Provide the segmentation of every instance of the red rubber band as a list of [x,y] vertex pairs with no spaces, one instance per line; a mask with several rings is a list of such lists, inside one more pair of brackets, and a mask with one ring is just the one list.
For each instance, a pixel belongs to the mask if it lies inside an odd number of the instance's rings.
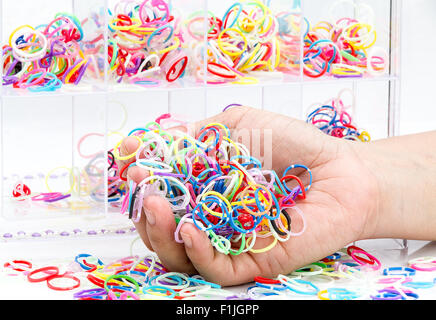
[[[347,254],[351,256],[353,259],[358,260],[362,262],[371,265],[373,265],[377,262],[369,256],[368,257],[368,253],[366,253],[366,251],[356,246],[351,246],[347,248]],[[370,258],[370,260],[365,259],[354,254],[353,253],[354,249],[355,250],[359,252],[357,253],[366,254],[368,258]]]
[[123,175],[124,173],[130,165],[136,162],[136,160],[134,160],[132,161],[125,166],[124,166],[120,172],[119,176],[122,181],[127,181],[127,178],[123,178]]
[[[59,275],[59,268],[55,266],[47,266],[49,267],[45,267],[31,271],[27,276],[28,281],[34,283],[46,281],[49,277],[57,275]],[[48,274],[44,277],[38,278],[32,278],[32,275],[34,275],[42,272]]]
[[89,264],[84,260],[81,262],[88,267],[92,268],[86,271],[87,272],[92,272],[96,270],[97,269],[97,265]]
[[[80,280],[76,277],[70,274],[66,274],[62,275],[54,275],[50,276],[46,279],[47,281],[47,285],[50,289],[58,291],[69,291],[79,287],[80,285]],[[51,281],[55,279],[60,279],[62,278],[67,278],[76,281],[76,284],[72,286],[68,287],[58,287],[51,284],[50,281]]]
[[[179,78],[185,70],[187,66],[188,62],[188,58],[186,55],[175,62],[171,67],[166,75],[166,78],[168,82],[173,82]],[[182,60],[184,61],[182,66],[177,75],[175,78],[170,78],[170,75],[176,72],[176,67]]]
[[328,68],[329,65],[326,61],[325,64],[324,69],[321,71],[322,72],[316,75],[311,74],[310,72],[305,69],[303,70],[305,75],[310,77],[313,78],[318,78],[324,75],[326,72]]
[[[25,265],[30,269],[32,268],[32,263],[29,262],[24,260],[13,260],[12,263],[16,264],[20,264]],[[16,271],[23,272],[23,271],[27,271],[29,270],[18,268],[17,268],[13,266],[8,262],[7,261],[4,265],[4,268],[11,268]]]
[[224,78],[233,79],[237,77],[236,74],[226,74],[215,71],[210,68],[210,66],[214,66],[227,71],[231,71],[229,69],[222,65],[212,62],[208,62],[207,69],[208,72],[214,75]]
[[254,279],[255,282],[257,282],[265,284],[280,284],[280,281],[278,280],[271,279],[262,277],[260,276],[256,276]]
[[303,200],[306,199],[306,193],[305,188],[301,180],[301,179],[296,176],[290,175],[284,177],[280,180],[282,183],[286,183],[283,181],[290,179],[295,179],[299,185],[302,193],[301,196],[299,193],[298,198]]

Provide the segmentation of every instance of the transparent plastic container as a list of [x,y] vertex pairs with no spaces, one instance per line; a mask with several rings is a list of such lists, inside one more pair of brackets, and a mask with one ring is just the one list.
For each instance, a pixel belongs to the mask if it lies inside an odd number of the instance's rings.
[[[34,26],[51,22],[59,12],[69,12],[77,16],[83,26],[83,52],[90,65],[79,84],[68,84],[53,92],[35,92],[4,85],[0,91],[1,117],[1,196],[0,241],[60,236],[91,236],[112,234],[121,235],[136,232],[129,219],[119,214],[119,209],[108,202],[106,152],[133,129],[154,120],[162,114],[170,113],[187,121],[196,121],[219,113],[228,105],[236,103],[304,119],[307,108],[313,103],[326,100],[346,88],[351,89],[356,98],[355,120],[370,132],[374,140],[398,134],[400,75],[401,1],[377,0],[348,1],[318,0],[261,0],[262,5],[251,4],[246,12],[249,16],[239,22],[240,30],[249,31],[256,22],[250,23],[250,13],[257,15],[265,11],[276,24],[279,33],[268,44],[282,46],[279,62],[268,69],[261,62],[256,69],[249,72],[252,67],[237,71],[246,79],[237,83],[230,81],[211,81],[211,71],[218,71],[211,58],[218,40],[212,28],[217,18],[225,21],[226,13],[230,8],[226,26],[236,27],[232,23],[240,8],[236,1],[194,0],[165,1],[167,6],[160,7],[161,17],[165,18],[166,7],[180,26],[173,32],[183,36],[180,59],[186,55],[188,62],[182,76],[169,83],[164,72],[177,73],[180,69],[151,72],[136,82],[125,76],[120,82],[115,60],[112,65],[116,34],[129,29],[104,27],[108,25],[116,26],[121,18],[116,15],[137,11],[131,18],[139,16],[143,2],[105,0],[64,0],[55,2],[46,0],[20,0],[21,10],[17,11],[13,0],[1,0],[1,43],[6,44],[15,28],[27,24]],[[358,5],[371,7],[374,14],[374,28],[378,31],[376,44],[387,52],[388,68],[381,74],[352,78],[336,78],[330,75],[312,79],[304,74],[306,20],[316,22],[328,19],[331,6],[335,15],[359,18]],[[13,200],[12,193],[17,181],[26,184],[35,194],[51,191],[72,194],[69,198],[54,204]],[[150,41],[149,45],[157,50],[160,62],[166,46]],[[144,64],[143,72],[150,67],[142,55],[129,66]],[[219,43],[228,50],[238,50],[227,44],[224,32]],[[391,242],[393,247],[408,247],[400,240]],[[240,50],[252,50],[257,41],[250,40],[250,48],[242,46]],[[139,37],[134,39],[143,47],[147,46],[147,41]],[[266,53],[270,48],[265,44],[260,52]],[[149,9],[144,9],[142,16],[150,14]],[[133,25],[139,21],[130,19]],[[91,188],[79,188],[82,184]]]

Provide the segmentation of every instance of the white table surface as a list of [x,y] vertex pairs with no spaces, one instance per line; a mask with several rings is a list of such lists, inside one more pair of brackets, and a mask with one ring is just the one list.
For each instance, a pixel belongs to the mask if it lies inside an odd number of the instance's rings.
[[[134,241],[136,236],[121,237],[77,238],[67,239],[30,241],[26,240],[6,243],[0,243],[0,263],[1,268],[5,262],[16,259],[23,259],[32,262],[35,268],[50,265],[55,265],[65,269],[74,259],[77,254],[88,253],[100,258],[103,262],[107,263],[130,255],[132,248],[132,253],[136,255],[144,255],[148,252],[141,241]],[[409,259],[426,256],[436,256],[436,242],[414,241],[408,241],[408,255],[401,257],[399,250],[389,250],[400,247],[392,240],[372,240],[358,243],[358,245],[377,257],[382,263],[383,267],[398,266],[406,266]],[[59,292],[48,289],[45,283],[29,283],[24,276],[8,276],[3,270],[0,274],[0,300],[18,299],[23,300],[31,300],[35,299],[46,300],[54,299],[58,300],[73,299],[73,292]],[[419,295],[421,299],[436,299],[436,287],[429,289],[414,289]],[[416,281],[430,281],[436,277],[436,272],[417,272]],[[249,285],[227,288],[234,293],[244,293]],[[80,290],[95,287],[87,281],[83,281]],[[288,299],[307,299],[303,296],[293,296]],[[380,270],[371,276],[382,275]]]

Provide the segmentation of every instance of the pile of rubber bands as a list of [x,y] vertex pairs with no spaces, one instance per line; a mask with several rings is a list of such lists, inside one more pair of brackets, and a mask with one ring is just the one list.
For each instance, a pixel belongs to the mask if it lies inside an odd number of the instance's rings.
[[427,291],[435,287],[436,257],[421,257],[410,260],[407,265],[383,268],[379,260],[364,250],[354,245],[343,249],[318,261],[296,270],[286,275],[282,274],[274,278],[254,277],[253,282],[247,289],[242,288],[237,292],[208,281],[199,275],[190,275],[168,271],[153,254],[142,257],[132,255],[105,264],[98,258],[89,254],[78,254],[73,262],[60,266],[51,265],[37,267],[27,260],[14,260],[5,262],[0,270],[0,275],[25,277],[31,283],[46,283],[48,289],[65,292],[74,291],[73,298],[79,300],[199,300],[249,300],[282,299],[361,300],[416,300]]
[[[298,74],[299,68],[300,18],[295,8],[290,11],[284,11],[274,14],[270,8],[258,0],[245,0],[233,3],[226,11],[222,19],[210,13],[208,34],[207,69],[207,83],[216,84],[229,82],[236,83],[257,83],[256,73],[263,72],[262,76],[277,71]],[[204,17],[195,17],[188,24],[188,32],[199,41],[203,40],[201,36],[196,36],[190,27],[194,22],[204,20]]]
[[[324,103],[317,103],[311,106],[310,110],[311,110],[307,117],[306,122],[313,125],[326,134],[331,136],[348,140],[367,142],[371,141],[371,138],[368,132],[364,130],[358,129],[352,118],[351,114],[345,110],[351,109],[353,112],[355,108],[355,101],[353,93],[349,89],[344,89],[335,97]],[[353,100],[351,105],[345,105],[341,95],[348,91],[352,94]]]
[[[151,195],[160,195],[169,201],[178,225],[175,235],[176,242],[182,242],[178,233],[183,223],[192,223],[207,234],[216,250],[225,254],[238,255],[245,252],[261,253],[271,249],[279,242],[287,241],[290,237],[302,235],[306,228],[303,212],[296,206],[296,201],[305,199],[312,183],[312,174],[310,169],[303,165],[291,165],[286,170],[280,179],[274,170],[264,170],[260,161],[252,156],[246,147],[230,138],[230,131],[225,125],[213,123],[202,128],[195,138],[180,130],[169,134],[164,125],[175,122],[170,115],[164,115],[156,120],[130,132],[127,136],[138,140],[138,149],[129,155],[121,155],[119,150],[124,138],[109,153],[110,168],[109,173],[109,202],[121,202],[121,212],[137,223],[141,217],[144,198]],[[135,165],[148,171],[150,175],[138,184],[126,180],[126,171]],[[294,210],[300,217],[302,228],[298,231],[291,231],[291,218],[286,209]],[[272,237],[271,244],[264,249],[253,249],[257,238],[267,238]],[[294,170],[309,174],[309,184],[305,187],[299,177],[290,172]],[[123,168],[119,168],[115,160],[126,162]],[[287,186],[294,181],[295,187]],[[231,244],[236,244],[238,248],[233,248]]]
[[110,11],[109,36],[109,58],[110,78],[119,82],[126,81],[140,85],[151,86],[159,85],[163,76],[169,83],[184,77],[186,73],[189,59],[182,45],[184,41],[181,18],[173,13],[172,5],[166,0],[146,0],[142,1],[124,0],[117,3],[112,11]]
[[436,281],[436,257],[422,257],[409,260],[407,267],[401,266],[383,268],[379,260],[368,252],[352,244],[347,248],[339,251],[321,260],[294,271],[288,275],[279,275],[275,280],[256,276],[254,286],[248,288],[246,296],[256,299],[270,297],[275,300],[280,297],[287,299],[297,296],[325,300],[417,300],[422,292],[435,287]]
[[27,25],[21,26],[14,30],[10,36],[8,44],[3,47],[3,85],[11,85],[15,88],[21,88],[36,92],[45,91],[54,91],[60,88],[64,84],[72,84],[77,85],[82,79],[91,62],[95,61],[98,49],[102,47],[102,36],[92,43],[83,40],[84,35],[82,26],[88,21],[80,22],[76,16],[65,13],[58,13],[50,23],[34,27]]
[[[259,76],[281,74],[299,75],[301,58],[300,51],[301,10],[297,4],[277,13],[259,0],[241,0],[229,6],[221,19],[212,12],[196,11],[185,19],[177,11],[168,0],[120,0],[109,13],[108,56],[104,59],[104,34],[102,17],[96,14],[81,21],[72,14],[58,13],[50,23],[35,27],[24,25],[13,31],[9,38],[9,43],[3,47],[3,85],[11,85],[15,88],[26,88],[32,91],[55,91],[65,84],[79,84],[85,73],[94,78],[103,78],[105,63],[109,64],[109,79],[119,83],[124,82],[150,87],[159,86],[162,81],[173,82],[190,74],[198,81],[214,84],[230,83],[241,84],[259,83]],[[306,76],[317,78],[327,74],[336,77],[361,77],[365,74],[376,76],[385,74],[389,64],[389,57],[385,49],[375,46],[377,35],[374,24],[374,12],[368,5],[349,1],[337,1],[330,9],[331,18],[339,5],[349,3],[355,7],[357,18],[342,17],[331,21],[321,21],[313,26],[304,18],[307,27],[303,37],[303,71]],[[83,38],[86,23],[94,23],[96,32]]]
[[[270,9],[259,0],[242,0],[231,5],[221,19],[209,11],[207,19],[203,11],[194,12],[186,19],[182,19],[165,0],[147,0],[143,1],[125,0],[118,3],[111,14],[109,49],[109,59],[112,78],[116,78],[118,82],[126,81],[146,86],[157,86],[164,77],[169,83],[182,78],[188,73],[195,76],[199,81],[204,81],[204,71],[205,57],[207,61],[207,83],[214,84],[230,82],[235,83],[257,83],[258,79],[246,75],[251,72],[266,71],[284,71],[298,73],[299,45],[300,40],[298,18],[295,12],[280,12],[276,17]],[[207,57],[204,56],[206,35],[207,33]],[[204,28],[207,23],[207,32]]]
[[[361,77],[367,74],[374,76],[384,75],[389,67],[389,56],[386,50],[381,47],[374,46],[377,40],[377,32],[375,28],[375,16],[372,8],[363,2],[355,3],[354,1],[342,0],[334,3],[330,8],[330,16],[331,21],[320,21],[314,25],[311,25],[308,19],[304,18],[306,25],[306,30],[304,34],[304,46],[303,71],[306,76],[313,78],[318,78],[326,75],[330,75],[337,78]],[[343,17],[339,18],[334,17],[335,10],[344,4],[348,4],[354,8],[356,18]]]

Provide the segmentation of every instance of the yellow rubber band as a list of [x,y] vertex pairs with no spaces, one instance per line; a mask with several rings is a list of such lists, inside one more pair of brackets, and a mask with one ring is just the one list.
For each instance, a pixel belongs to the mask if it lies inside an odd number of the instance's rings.
[[275,38],[276,46],[276,59],[275,63],[274,68],[277,68],[279,66],[281,53],[280,48],[280,44],[277,38]]
[[227,137],[225,137],[222,139],[228,142],[233,146],[236,151],[237,155],[236,153],[236,156],[242,155],[241,154],[239,147],[235,144],[235,142]]
[[51,193],[55,192],[49,187],[48,180],[52,173],[60,169],[65,169],[69,172],[70,180],[70,189],[66,192],[62,194],[71,194],[73,190],[75,184],[75,180],[71,169],[70,168],[61,166],[62,167],[57,167],[53,169],[48,172],[45,178],[45,183],[47,190]]
[[180,39],[178,37],[174,37],[174,38],[176,42],[175,44],[162,50],[158,51],[159,54],[164,54],[171,51],[176,50],[178,47],[179,49],[180,43]]
[[20,30],[26,28],[28,28],[34,31],[35,30],[32,26],[28,25],[23,25],[19,27],[14,30],[11,34],[9,38],[9,46],[12,47],[12,41],[13,37],[15,34],[16,33]]
[[369,142],[371,141],[371,137],[368,132],[364,131],[363,130],[359,136],[359,139],[363,142]]
[[[222,52],[230,56],[234,57],[239,56],[244,52],[245,52],[248,46],[247,39],[243,33],[237,29],[233,28],[227,28],[220,33],[217,40],[217,43]],[[242,39],[244,42],[244,46],[243,48],[236,52],[231,52],[223,48],[223,44],[222,37],[225,34],[229,32],[230,31],[235,32],[240,35]],[[226,45],[232,45],[230,44],[226,43],[228,44]],[[233,47],[237,48],[236,46]]]
[[66,77],[65,79],[65,83],[69,83],[72,76],[84,65],[89,61],[85,60],[82,60],[72,69]]
[[110,23],[110,27],[115,30],[122,31],[130,31],[133,29],[135,29],[141,26],[142,24],[141,20],[140,20],[136,18],[131,18],[131,21],[136,23],[135,24],[128,26],[116,26],[115,23],[122,20],[118,18],[114,18]]
[[[278,241],[275,237],[273,241],[270,245],[262,249],[250,249],[249,251],[253,253],[263,253],[268,251],[274,248]],[[249,237],[247,241],[246,240],[246,245],[247,249],[249,247],[248,244],[252,238],[253,237]]]
[[249,65],[243,66],[245,67],[240,68],[240,71],[243,71],[247,69],[253,68],[259,66],[267,66],[272,71],[270,65],[271,67],[271,63],[268,61],[260,61]]
[[141,147],[142,143],[142,139],[136,136],[131,136],[134,138],[138,140],[139,141],[139,145],[137,150],[131,154],[126,156],[120,156],[119,152],[119,148],[123,142],[124,140],[124,139],[117,143],[113,150],[113,154],[115,158],[115,159],[123,161],[128,160],[136,156],[137,153]]
[[323,295],[328,293],[328,290],[321,290],[323,291],[319,291],[317,295],[320,300],[330,300],[330,299],[323,296]]
[[[208,196],[206,195],[212,195],[217,197],[221,200],[226,204],[229,211],[230,213],[232,206],[228,200],[221,194],[214,191],[207,191],[203,196],[204,198]],[[213,211],[204,204],[202,205],[204,209],[209,212],[213,216],[221,218],[223,215],[223,213],[215,212]]]
[[238,80],[230,83],[235,84],[247,84],[245,85],[253,84],[257,84],[259,83],[259,79],[252,77],[241,77],[240,80]]

